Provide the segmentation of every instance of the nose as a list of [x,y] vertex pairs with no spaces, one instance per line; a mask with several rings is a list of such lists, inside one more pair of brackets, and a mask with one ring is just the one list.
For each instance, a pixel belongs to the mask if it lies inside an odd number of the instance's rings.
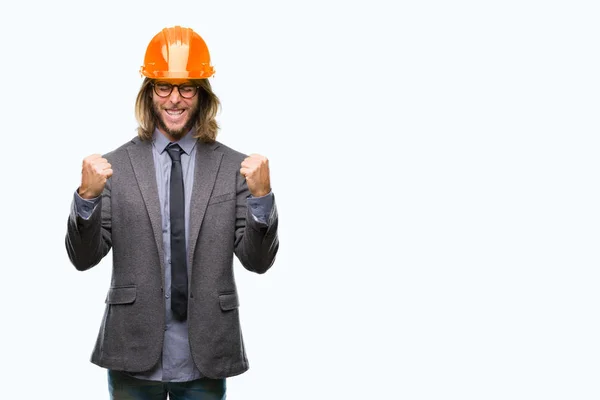
[[173,88],[170,95],[169,94],[169,99],[172,103],[176,104],[177,103],[181,100],[181,97],[179,91],[179,86],[177,85],[173,85]]

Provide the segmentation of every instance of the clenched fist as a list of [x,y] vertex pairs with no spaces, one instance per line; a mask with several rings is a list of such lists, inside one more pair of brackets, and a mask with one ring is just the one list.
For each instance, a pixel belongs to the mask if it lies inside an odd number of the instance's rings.
[[85,199],[91,199],[99,196],[102,192],[105,186],[107,179],[111,177],[113,173],[111,166],[106,159],[99,154],[94,154],[87,157],[83,160],[81,185],[78,190],[78,194]]
[[262,155],[256,154],[251,154],[241,162],[240,174],[245,177],[251,194],[255,197],[261,197],[266,195],[271,191],[268,159]]

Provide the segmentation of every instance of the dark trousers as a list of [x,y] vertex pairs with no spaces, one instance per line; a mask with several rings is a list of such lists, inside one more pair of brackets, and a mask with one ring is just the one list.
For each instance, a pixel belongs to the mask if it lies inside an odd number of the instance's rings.
[[226,400],[226,388],[225,379],[214,379],[204,378],[187,382],[164,382],[144,380],[138,379],[122,372],[109,370],[108,377],[110,399],[115,400],[166,400],[168,395],[171,400]]

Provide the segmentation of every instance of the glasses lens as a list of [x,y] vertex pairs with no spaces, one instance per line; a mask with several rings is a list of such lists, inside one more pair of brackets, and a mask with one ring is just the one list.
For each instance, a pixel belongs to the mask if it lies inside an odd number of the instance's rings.
[[193,85],[186,85],[188,84],[179,86],[179,92],[181,96],[188,99],[194,97],[196,93],[197,87]]
[[169,96],[172,90],[173,86],[170,84],[162,82],[161,82],[154,84],[154,88],[157,95],[161,97],[165,97]]

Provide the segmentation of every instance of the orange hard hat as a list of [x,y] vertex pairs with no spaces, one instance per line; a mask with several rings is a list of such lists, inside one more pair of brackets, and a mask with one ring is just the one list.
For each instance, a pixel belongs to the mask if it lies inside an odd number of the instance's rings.
[[144,64],[140,70],[141,75],[154,79],[203,79],[212,76],[215,72],[210,62],[210,56],[207,45],[201,37],[190,28],[176,27],[165,28],[154,37],[149,44],[145,53]]

